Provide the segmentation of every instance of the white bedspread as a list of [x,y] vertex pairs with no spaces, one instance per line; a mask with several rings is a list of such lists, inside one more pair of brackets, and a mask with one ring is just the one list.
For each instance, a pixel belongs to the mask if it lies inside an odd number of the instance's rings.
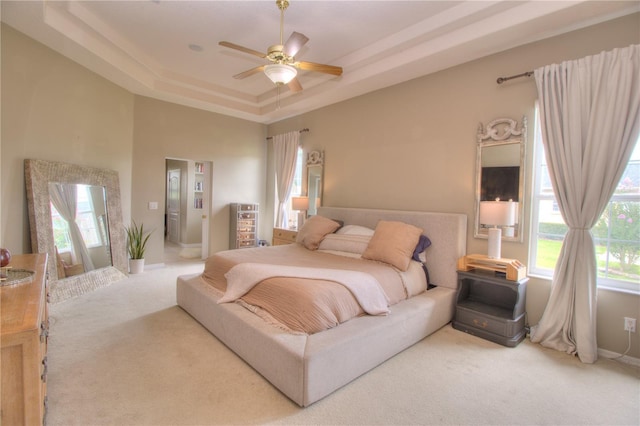
[[349,289],[365,312],[371,315],[383,315],[389,313],[389,299],[378,281],[370,274],[358,271],[334,269],[324,269],[257,263],[244,263],[233,266],[225,275],[227,282],[227,288],[225,293],[218,303],[226,303],[235,301],[251,290],[256,285],[267,278],[284,277],[318,279],[336,282]]

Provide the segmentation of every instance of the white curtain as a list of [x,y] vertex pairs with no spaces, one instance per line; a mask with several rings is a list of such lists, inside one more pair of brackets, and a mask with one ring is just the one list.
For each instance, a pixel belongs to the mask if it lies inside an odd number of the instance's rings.
[[531,340],[560,351],[578,355],[582,362],[593,364],[597,359],[596,324],[596,292],[597,268],[594,242],[590,231],[607,205],[628,162],[640,132],[640,44],[576,60],[547,66],[535,70],[540,106],[540,116],[543,140],[549,172],[559,209],[568,228],[554,273],[550,298],[539,324],[532,327]]
[[276,183],[278,202],[278,206],[275,227],[287,228],[288,218],[285,204],[289,198],[295,173],[296,167],[297,153],[299,145],[300,131],[293,131],[288,133],[274,136],[273,138],[275,161]]
[[87,272],[95,269],[80,230],[75,220],[76,215],[77,197],[77,189],[75,184],[65,184],[51,183],[49,186],[50,199],[59,214],[67,221],[70,233],[72,248],[72,259],[73,263],[78,263],[78,257],[83,265],[84,272]]

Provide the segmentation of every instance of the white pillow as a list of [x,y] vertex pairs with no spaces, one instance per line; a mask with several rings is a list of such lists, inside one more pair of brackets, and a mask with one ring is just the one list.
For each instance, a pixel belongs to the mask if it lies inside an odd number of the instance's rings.
[[320,243],[318,250],[333,251],[352,253],[360,255],[365,251],[368,246],[371,236],[363,235],[339,234],[335,233],[326,235],[324,239]]
[[353,235],[357,235],[374,236],[375,230],[367,227],[356,225],[345,225],[339,229],[336,233],[337,234]]

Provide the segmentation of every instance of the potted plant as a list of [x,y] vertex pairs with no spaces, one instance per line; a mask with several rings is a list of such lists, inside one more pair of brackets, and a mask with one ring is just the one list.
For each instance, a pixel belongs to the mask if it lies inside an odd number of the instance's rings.
[[127,246],[129,257],[129,273],[134,274],[142,272],[144,268],[144,255],[147,243],[152,231],[145,232],[143,223],[139,227],[134,220],[132,226],[126,228],[127,238]]

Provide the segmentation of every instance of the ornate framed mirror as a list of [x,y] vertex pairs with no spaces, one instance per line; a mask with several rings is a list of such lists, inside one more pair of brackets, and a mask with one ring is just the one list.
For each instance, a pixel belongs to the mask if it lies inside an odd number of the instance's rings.
[[[71,293],[79,291],[89,283],[96,286],[124,278],[127,272],[126,239],[123,224],[118,174],[115,171],[50,161],[27,159],[25,163],[25,173],[32,251],[36,253],[48,253],[48,275],[54,289],[64,281],[68,281]],[[62,233],[56,232],[58,227],[66,228]]]
[[475,215],[474,238],[488,238],[488,225],[480,223],[480,214],[481,202],[498,200],[505,201],[514,201],[516,204],[514,224],[503,229],[502,240],[507,241],[523,241],[522,229],[524,205],[524,170],[525,150],[527,134],[527,120],[525,115],[520,123],[515,120],[507,118],[501,118],[491,121],[485,126],[479,124],[477,136]]
[[317,208],[322,205],[323,177],[324,153],[323,151],[312,151],[308,153],[306,165],[307,167],[307,192],[309,207],[308,205],[307,216],[317,215]]

